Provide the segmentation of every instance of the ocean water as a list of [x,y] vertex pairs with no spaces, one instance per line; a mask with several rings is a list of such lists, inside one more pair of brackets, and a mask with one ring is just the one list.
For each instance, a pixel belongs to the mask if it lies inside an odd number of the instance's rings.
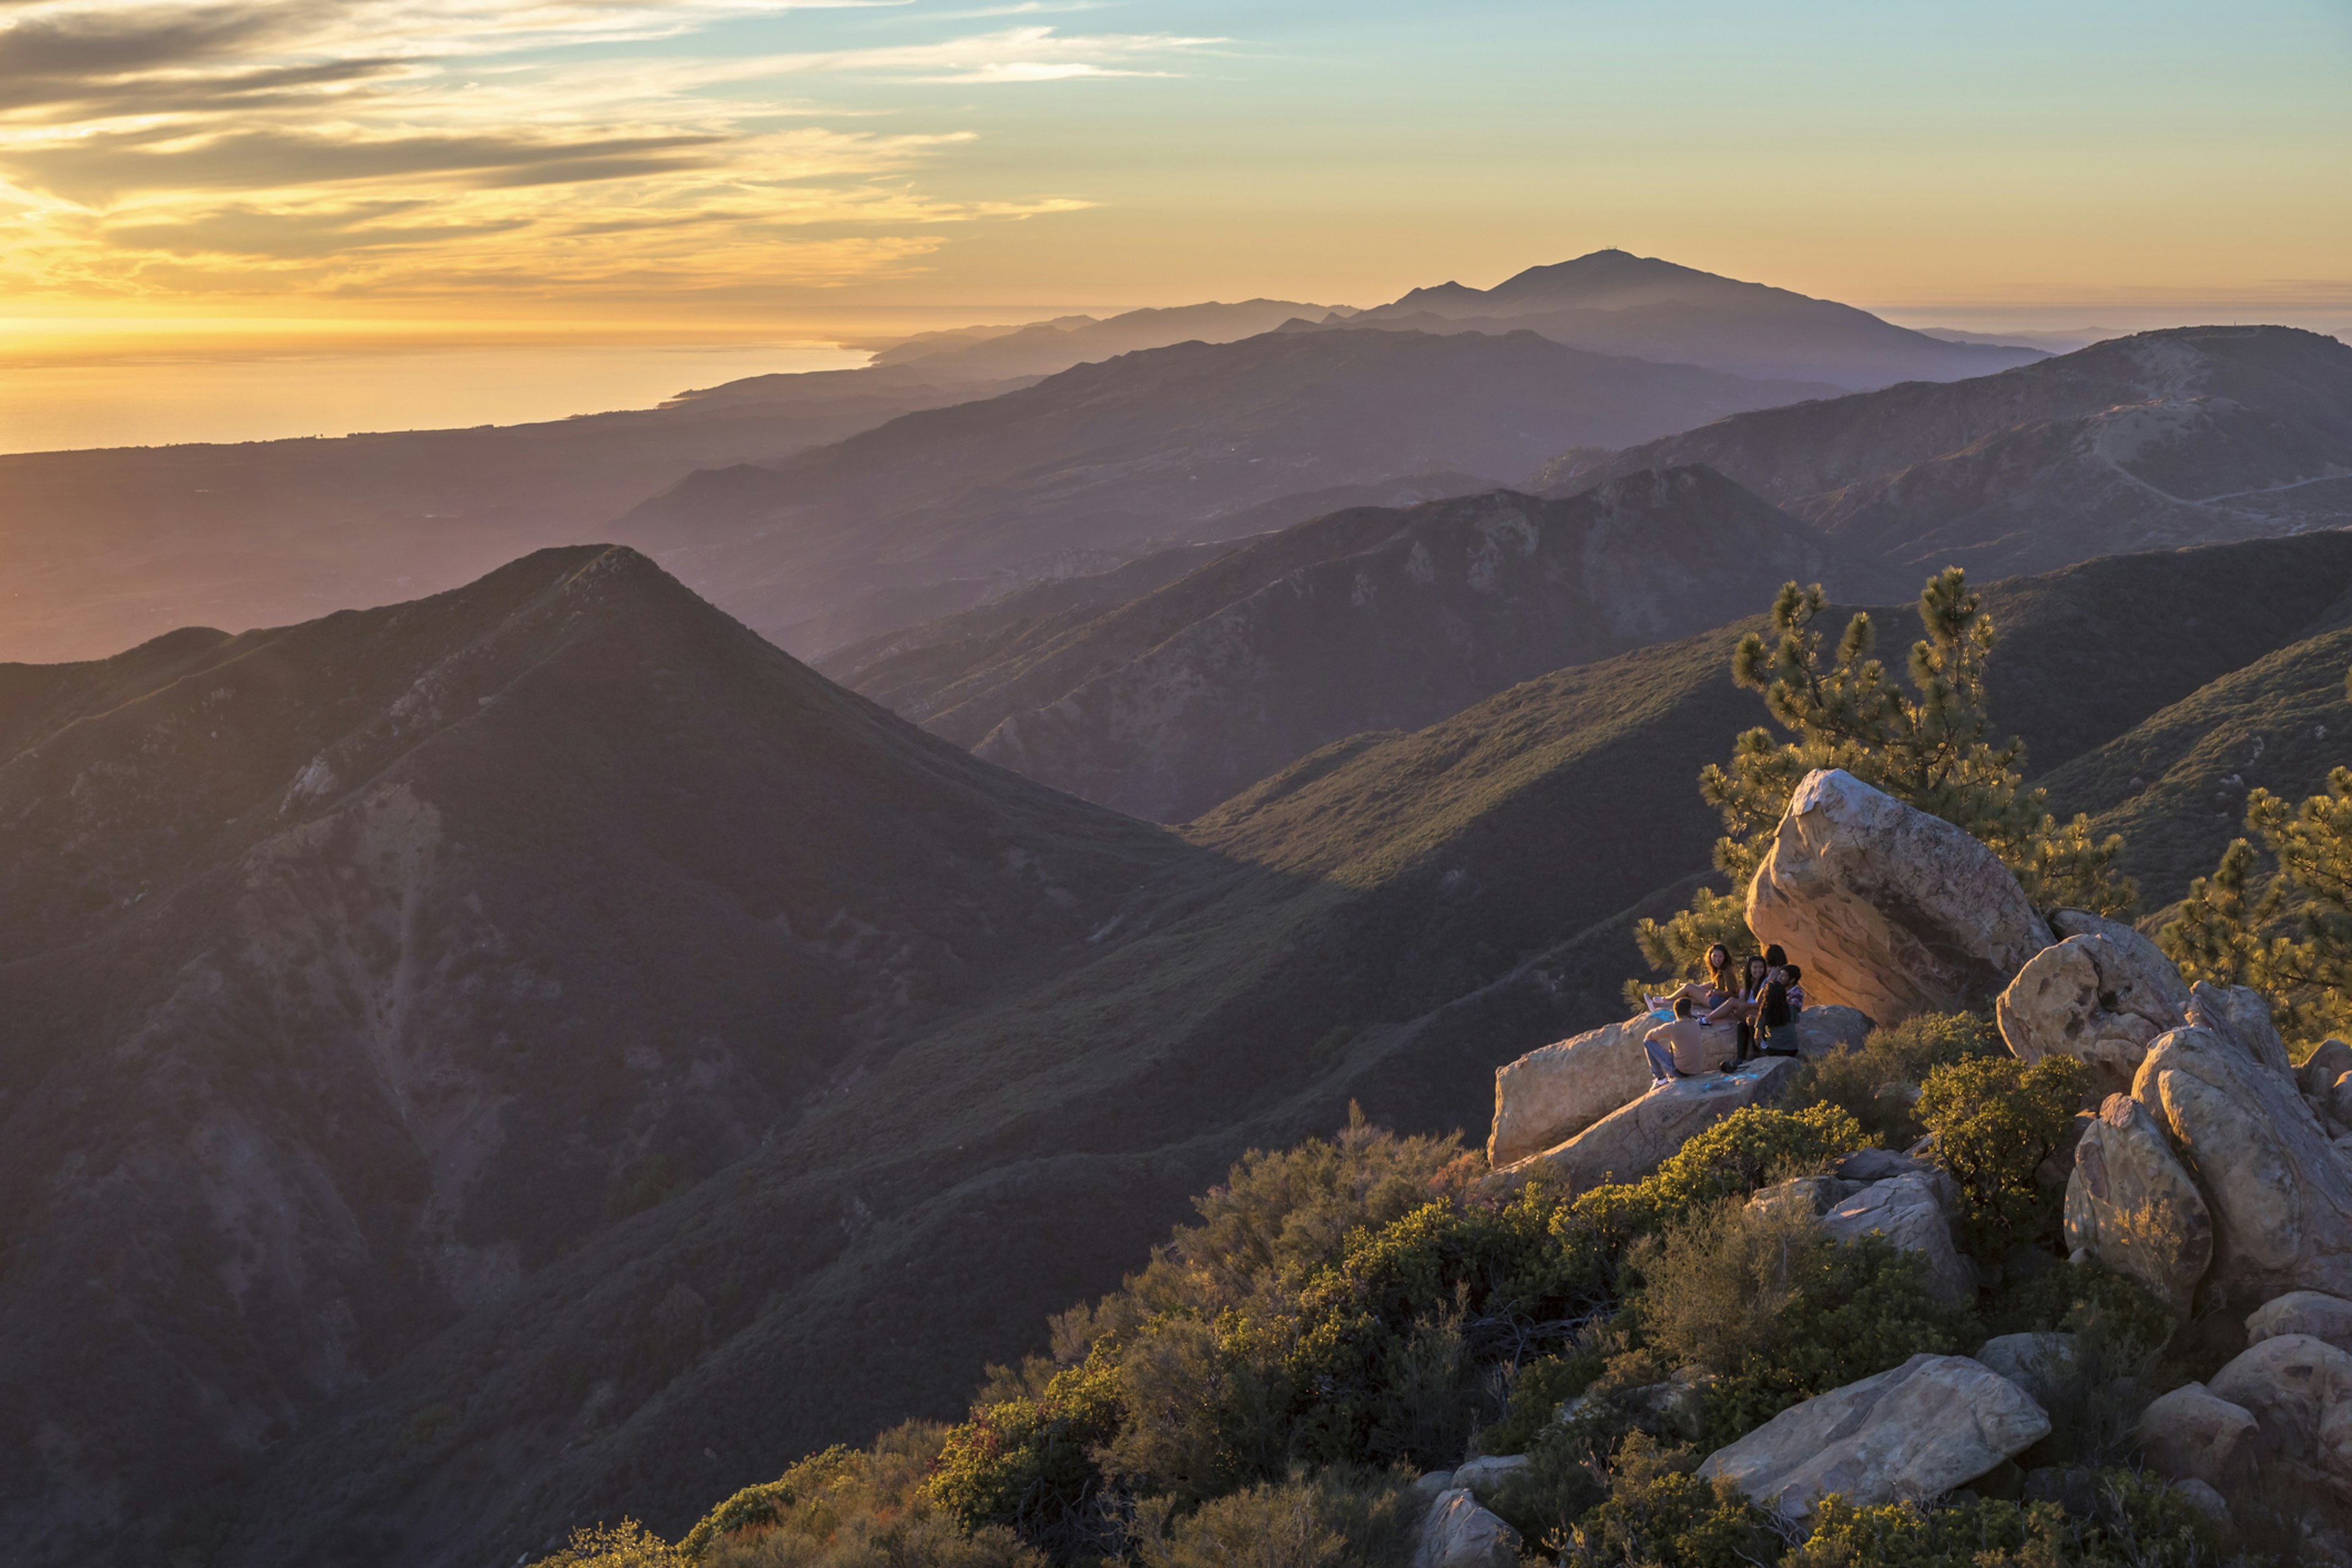
[[247,440],[553,420],[578,414],[649,407],[687,390],[762,374],[852,368],[867,363],[866,352],[806,342],[699,346],[581,345],[389,348],[335,352],[153,355],[82,363],[0,364],[0,452]]

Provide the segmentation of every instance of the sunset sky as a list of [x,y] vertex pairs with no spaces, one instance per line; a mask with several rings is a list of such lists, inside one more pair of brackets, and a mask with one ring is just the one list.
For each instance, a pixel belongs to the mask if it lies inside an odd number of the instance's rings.
[[1486,285],[1522,267],[1612,246],[1946,324],[2140,324],[2200,317],[2352,323],[2352,0],[1759,4],[1082,0],[0,0],[0,357],[25,364],[96,340],[140,346],[345,331],[493,343],[555,331],[653,339],[835,336],[916,307],[1093,309],[1262,295],[1364,305],[1447,277]]

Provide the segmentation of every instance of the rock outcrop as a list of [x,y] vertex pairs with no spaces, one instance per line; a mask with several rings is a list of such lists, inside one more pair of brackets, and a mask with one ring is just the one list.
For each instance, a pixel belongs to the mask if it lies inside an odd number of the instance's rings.
[[1536,1049],[1495,1070],[1495,1114],[1486,1148],[1490,1164],[1497,1170],[1566,1141],[1648,1091],[1654,1079],[1641,1041],[1658,1021],[1647,1012]]
[[2214,1256],[2214,1228],[2208,1205],[2158,1121],[2131,1095],[2110,1095],[2077,1145],[2063,1204],[2065,1239],[2070,1250],[2087,1250],[2108,1267],[2131,1276],[2185,1314]]
[[2147,1406],[2137,1427],[2146,1464],[2158,1473],[2175,1479],[2197,1479],[2220,1487],[2240,1479],[2252,1462],[2259,1441],[2257,1422],[2250,1410],[2212,1394],[2204,1384],[2190,1383],[2159,1396]]
[[2210,1396],[2244,1408],[2257,1423],[2263,1452],[2308,1466],[2341,1481],[2352,1481],[2352,1355],[2309,1335],[2286,1334],[2264,1340],[2238,1355],[2214,1375],[2208,1386]]
[[2031,1447],[2052,1429],[2047,1413],[2023,1390],[1971,1358],[1920,1354],[1895,1368],[1797,1405],[1704,1461],[1699,1475],[1730,1479],[1755,1501],[1795,1516],[1806,1515],[1819,1498],[1833,1491],[1866,1507],[1903,1499],[1927,1499],[1966,1483]]
[[[1495,1113],[1486,1147],[1490,1165],[1497,1170],[1557,1145],[1647,1093],[1654,1080],[1642,1041],[1659,1020],[1646,1013],[1532,1050],[1496,1070]],[[1861,1047],[1872,1021],[1852,1007],[1816,1005],[1804,1010],[1793,1027],[1799,1055],[1807,1060]],[[1719,1026],[1722,1062],[1727,1063],[1736,1046],[1736,1029],[1727,1025]]]
[[1927,1262],[1928,1286],[1939,1299],[1952,1303],[1973,1299],[1978,1284],[1975,1268],[1955,1243],[1951,1227],[1951,1215],[1944,1191],[1926,1173],[1908,1173],[1870,1184],[1831,1206],[1820,1215],[1822,1228],[1842,1240],[1852,1241],[1870,1233],[1884,1236],[1897,1247],[1920,1254]]
[[1958,827],[1910,807],[1839,769],[1809,773],[1798,787],[1748,891],[1747,921],[1761,942],[1781,944],[1802,964],[1809,998],[1855,1007],[1883,1026],[1926,1012],[1959,1010],[1996,994],[2051,941],[2051,931],[1993,852]]
[[2342,1351],[2352,1352],[2352,1301],[2315,1290],[2294,1291],[2264,1303],[2245,1320],[2245,1332],[2250,1345],[2285,1334],[2301,1334],[2318,1339]]
[[1461,1488],[1439,1493],[1425,1516],[1411,1568],[1517,1568],[1520,1536],[1507,1522],[1478,1504],[1470,1489]]
[[[2156,1040],[2141,1068],[2131,1097],[2155,1119],[2197,1184],[2211,1215],[2214,1240],[2208,1288],[2219,1288],[2231,1302],[2259,1303],[2299,1289],[2352,1298],[2352,1171],[2327,1140],[2300,1095],[2293,1074],[2272,1067],[2259,1048],[2260,1036],[2269,1032],[2266,1016],[2257,1024],[2243,1002],[2252,993],[2226,994],[2198,986],[2190,1011],[2232,1023],[2234,1037],[2196,1026],[2170,1032]],[[2252,1033],[2257,1045],[2240,1043]]]
[[1502,1168],[1507,1173],[1525,1173],[1542,1163],[1580,1191],[1612,1182],[1636,1182],[1647,1176],[1694,1135],[1745,1106],[1774,1103],[1788,1091],[1800,1065],[1794,1058],[1771,1058],[1749,1062],[1731,1070],[1680,1079],[1648,1092],[1558,1145]]
[[1999,1027],[2012,1054],[2029,1063],[2053,1054],[2071,1055],[2090,1069],[2094,1095],[2127,1092],[2149,1044],[2159,1035],[2186,1024],[2187,994],[2175,967],[2158,954],[2152,966],[2141,953],[2099,933],[2071,936],[2032,957],[2000,994],[1996,1010]]

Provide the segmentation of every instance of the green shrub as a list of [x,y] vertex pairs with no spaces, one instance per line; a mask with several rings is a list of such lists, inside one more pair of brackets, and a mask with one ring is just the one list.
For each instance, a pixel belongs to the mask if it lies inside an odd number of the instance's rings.
[[1966,1059],[2000,1055],[2006,1051],[1990,1019],[1978,1013],[1923,1015],[1897,1025],[1873,1029],[1858,1050],[1839,1052],[1805,1064],[1795,1099],[1830,1103],[1848,1111],[1874,1143],[1897,1150],[1909,1147],[1925,1132],[1915,1114],[1912,1094],[1936,1068]]
[[2050,1568],[2082,1561],[2076,1531],[2058,1505],[1983,1500],[1932,1510],[1907,1501],[1860,1508],[1841,1496],[1830,1496],[1816,1505],[1811,1536],[1782,1560],[1782,1568]]
[[949,1430],[924,1489],[929,1500],[970,1530],[990,1525],[1012,1527],[1027,1542],[1061,1541],[1087,1532],[1103,1481],[1093,1451],[1115,1436],[1120,1418],[1115,1362],[1099,1343],[1086,1363],[1055,1375],[1043,1396],[974,1407],[964,1423]]
[[704,1568],[1045,1568],[1044,1559],[1002,1524],[970,1529],[932,1504],[924,1487],[949,1432],[935,1423],[908,1423],[884,1434],[866,1450],[832,1448],[801,1460],[776,1481],[740,1491],[699,1522],[680,1545],[680,1558]]
[[[1558,1553],[1570,1538],[1574,1524],[1608,1498],[1607,1467],[1594,1439],[1601,1434],[1592,1423],[1580,1422],[1548,1427],[1527,1451],[1529,1465],[1508,1478],[1484,1503],[1518,1531],[1527,1545]],[[1622,1439],[1622,1432],[1609,1438],[1610,1447]]]
[[634,1521],[625,1518],[617,1524],[575,1529],[565,1546],[540,1562],[537,1568],[687,1568],[691,1560]]
[[1397,1475],[1339,1467],[1310,1475],[1297,1473],[1282,1481],[1260,1483],[1210,1501],[1171,1523],[1171,1510],[1164,1499],[1139,1508],[1133,1549],[1141,1568],[1401,1568],[1412,1556],[1423,1504]]
[[1916,1110],[1937,1142],[1937,1158],[1958,1183],[1962,1198],[1960,1226],[1963,1244],[1979,1260],[1996,1266],[2016,1246],[2052,1243],[2057,1233],[2063,1191],[2044,1190],[2035,1180],[2036,1170],[2065,1140],[2087,1088],[2087,1071],[2073,1058],[2053,1054],[2027,1067],[2012,1058],[1973,1058],[1942,1066],[1929,1074]]
[[1689,1449],[1662,1449],[1650,1437],[1637,1434],[1627,1439],[1615,1457],[1608,1496],[1583,1517],[1561,1543],[1561,1568],[1750,1568],[1777,1559],[1782,1543],[1770,1515],[1754,1505],[1727,1479],[1709,1483],[1693,1476],[1700,1456]]
[[1874,1235],[1844,1244],[1822,1232],[1808,1214],[1789,1205],[1756,1209],[1728,1201],[1638,1248],[1631,1261],[1642,1281],[1630,1301],[1644,1342],[1664,1365],[1713,1375],[1706,1394],[1707,1437],[1712,1444],[1729,1442],[1797,1402],[1898,1365],[1916,1353],[1949,1353],[1967,1336],[1968,1314],[1937,1300],[1927,1286],[1926,1261]]
[[1864,1146],[1863,1131],[1853,1117],[1836,1106],[1816,1104],[1794,1112],[1755,1107],[1744,1108],[1692,1137],[1651,1176],[1639,1184],[1600,1186],[1577,1200],[1572,1214],[1615,1250],[1726,1196],[1743,1196],[1771,1181],[1822,1171],[1839,1156]]

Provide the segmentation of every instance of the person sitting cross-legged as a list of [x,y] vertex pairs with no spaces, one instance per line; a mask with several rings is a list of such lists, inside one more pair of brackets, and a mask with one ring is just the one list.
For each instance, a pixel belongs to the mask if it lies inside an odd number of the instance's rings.
[[1732,1031],[1709,1025],[1693,1015],[1693,1005],[1687,996],[1675,1000],[1674,1020],[1654,1026],[1643,1037],[1643,1047],[1652,1070],[1654,1088],[1724,1065],[1733,1054],[1736,1043]]

